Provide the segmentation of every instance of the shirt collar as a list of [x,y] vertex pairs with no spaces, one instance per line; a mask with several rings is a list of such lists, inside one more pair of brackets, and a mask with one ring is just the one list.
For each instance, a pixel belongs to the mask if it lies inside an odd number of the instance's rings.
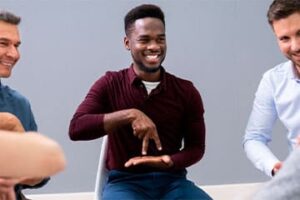
[[[136,75],[133,68],[133,64],[132,63],[128,70],[128,74],[129,80],[131,85],[135,84],[139,84],[141,83],[141,79]],[[166,72],[164,68],[165,67],[161,67],[161,71],[160,86],[161,87],[164,89],[166,89]]]
[[139,79],[135,73],[133,67],[133,65],[131,65],[128,70],[128,75],[130,83],[130,84],[134,84],[134,83],[139,81]]
[[291,79],[295,80],[300,81],[300,79],[297,74],[295,67],[292,61],[288,61],[287,64],[287,76]]

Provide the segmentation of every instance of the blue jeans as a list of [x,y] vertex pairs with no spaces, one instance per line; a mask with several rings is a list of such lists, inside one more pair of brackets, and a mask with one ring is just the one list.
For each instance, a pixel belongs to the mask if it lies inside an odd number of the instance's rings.
[[103,190],[102,196],[102,200],[142,200],[146,199],[165,200],[173,200],[177,199],[186,200],[190,199],[205,200],[213,200],[210,196],[198,187],[192,182],[186,179],[186,169],[176,173],[162,172],[138,173],[123,172],[115,170],[111,170],[109,173],[107,182]]

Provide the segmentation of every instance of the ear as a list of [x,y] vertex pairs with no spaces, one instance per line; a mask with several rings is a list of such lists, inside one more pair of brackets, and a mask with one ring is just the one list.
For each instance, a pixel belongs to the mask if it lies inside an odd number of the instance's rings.
[[127,50],[130,50],[129,44],[129,40],[127,36],[125,36],[124,39],[124,45]]

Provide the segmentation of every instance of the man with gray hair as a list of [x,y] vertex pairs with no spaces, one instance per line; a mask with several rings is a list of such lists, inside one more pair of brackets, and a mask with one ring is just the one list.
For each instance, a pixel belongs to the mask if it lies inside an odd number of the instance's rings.
[[[4,112],[13,114],[19,119],[23,126],[25,131],[37,131],[37,127],[31,108],[29,101],[21,94],[15,90],[12,89],[8,86],[2,84],[2,79],[10,77],[13,68],[19,59],[20,57],[19,49],[18,48],[21,43],[18,28],[21,18],[7,11],[0,11],[0,112]],[[24,180],[21,184],[16,185],[15,189],[16,195],[17,200],[24,199],[21,190],[24,188],[38,187],[44,185],[49,179],[40,178],[38,179],[28,179]],[[0,192],[5,193],[11,186],[15,182],[8,178],[0,177]]]

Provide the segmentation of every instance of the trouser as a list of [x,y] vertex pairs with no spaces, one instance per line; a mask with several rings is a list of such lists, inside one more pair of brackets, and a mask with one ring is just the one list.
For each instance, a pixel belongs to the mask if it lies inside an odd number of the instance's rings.
[[102,200],[142,200],[146,199],[165,200],[173,200],[177,199],[186,200],[190,199],[205,200],[213,200],[210,196],[192,182],[186,179],[186,169],[178,172],[160,172],[140,173],[120,172],[122,171],[111,170],[108,175],[108,180],[104,187],[102,195]]

